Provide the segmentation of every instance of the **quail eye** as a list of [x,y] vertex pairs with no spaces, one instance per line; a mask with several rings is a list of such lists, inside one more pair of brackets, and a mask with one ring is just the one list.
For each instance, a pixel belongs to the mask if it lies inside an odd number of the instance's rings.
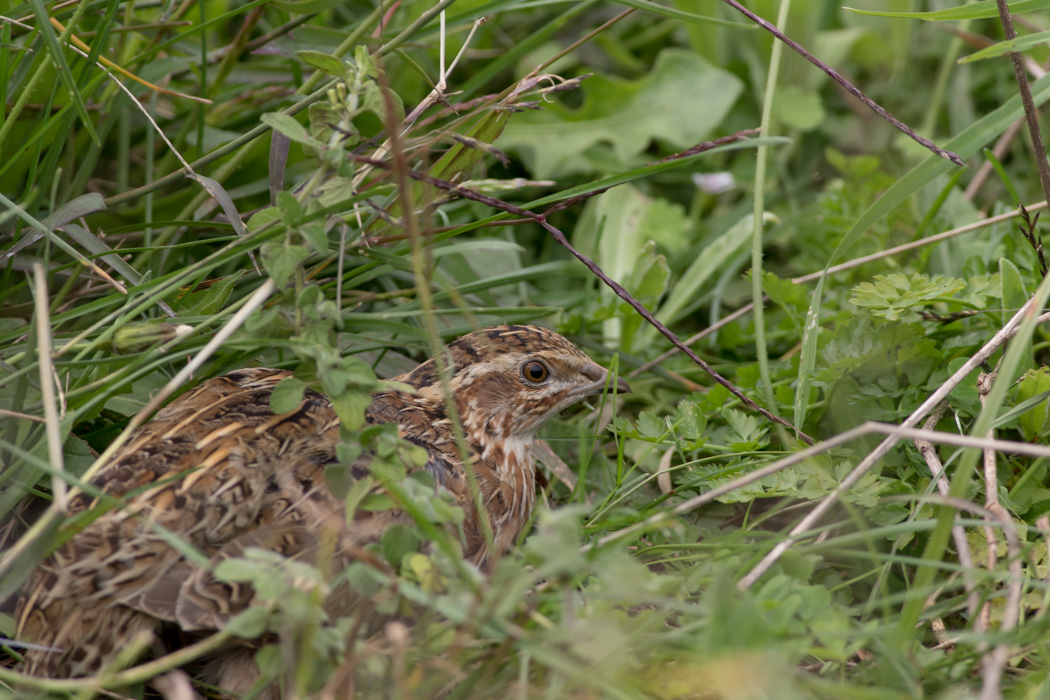
[[537,360],[533,360],[524,364],[522,368],[522,375],[529,382],[538,384],[547,379],[549,375],[549,369],[545,364]]

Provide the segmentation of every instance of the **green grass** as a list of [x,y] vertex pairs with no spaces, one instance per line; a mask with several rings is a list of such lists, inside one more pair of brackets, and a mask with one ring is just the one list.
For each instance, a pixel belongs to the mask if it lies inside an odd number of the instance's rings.
[[[1023,112],[1005,60],[956,61],[977,50],[935,21],[853,14],[831,1],[793,0],[784,30],[898,117],[968,161],[964,171],[917,146],[838,90],[824,75],[720,4],[423,2],[87,3],[59,8],[36,1],[4,8],[0,34],[0,252],[0,320],[0,601],[10,595],[58,540],[43,504],[78,485],[150,407],[197,381],[249,364],[286,367],[330,396],[350,427],[378,377],[404,372],[445,342],[482,325],[539,321],[566,333],[598,361],[629,377],[634,394],[556,420],[543,436],[574,477],[553,482],[530,536],[486,578],[461,565],[430,494],[402,484],[418,523],[387,538],[380,552],[399,571],[396,595],[364,564],[342,573],[384,613],[411,612],[406,623],[366,634],[354,616],[326,621],[320,608],[322,572],[290,562],[248,559],[223,575],[254,581],[270,606],[239,621],[225,635],[281,629],[281,642],[259,652],[293,697],[736,698],[1050,697],[1048,652],[1047,455],[999,449],[987,470],[977,449],[938,445],[952,500],[943,497],[914,441],[898,440],[883,451],[884,431],[835,438],[869,420],[902,425],[943,386],[948,405],[929,429],[1042,445],[1047,435],[1050,337],[1030,319],[947,389],[947,383],[1033,296],[1041,309],[1050,290],[1016,217],[892,256],[881,251],[1026,205],[1034,212],[1042,196],[1024,129],[996,155],[985,153]],[[762,315],[745,315],[692,345],[697,354],[752,399],[825,445],[799,456],[805,445],[746,407],[679,352],[640,372],[671,345],[536,223],[500,203],[537,213],[582,195],[547,220],[683,339],[765,294]],[[138,696],[147,680],[193,656],[194,648],[86,683],[18,679],[15,648],[0,660],[0,695],[87,694],[103,686]],[[149,82],[212,102],[153,92],[114,72],[137,100],[65,44],[70,31],[101,56]],[[659,159],[762,123],[762,137],[663,164]],[[976,11],[951,21],[994,44],[1003,38],[995,19]],[[860,2],[857,9],[895,13],[949,9],[942,4]],[[1048,12],[1039,2],[1020,7],[1024,34],[1050,28]],[[877,258],[809,282],[790,281],[867,255]],[[725,192],[698,187],[693,175],[725,174]],[[998,373],[983,405],[976,386],[979,371]],[[762,0],[747,7],[775,22],[780,4]],[[1032,78],[1036,104],[1050,99],[1050,78]],[[450,180],[500,201],[450,195]],[[13,632],[13,615],[0,611],[0,634]],[[968,190],[986,160],[988,179]],[[1038,61],[1047,49],[1019,42]],[[448,94],[427,97],[444,76]],[[350,381],[324,384],[338,370]]]

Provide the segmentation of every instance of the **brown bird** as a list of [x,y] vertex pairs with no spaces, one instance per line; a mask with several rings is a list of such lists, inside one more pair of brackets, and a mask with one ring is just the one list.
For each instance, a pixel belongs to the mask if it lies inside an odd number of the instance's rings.
[[[324,469],[335,462],[340,423],[326,397],[308,389],[296,410],[277,416],[268,407],[274,386],[290,372],[268,369],[243,369],[206,382],[179,398],[133,435],[91,482],[107,495],[123,500],[58,547],[30,576],[16,611],[17,639],[52,649],[26,652],[25,671],[54,678],[96,675],[136,636],[173,625],[187,634],[215,631],[253,602],[251,586],[218,581],[212,575],[213,565],[255,546],[312,562],[319,551],[333,552],[336,566],[371,556],[363,549],[393,523],[408,521],[399,511],[356,512],[348,525],[341,500],[332,495],[324,479]],[[480,566],[513,546],[532,516],[536,486],[531,446],[539,428],[564,409],[606,391],[629,391],[566,339],[553,331],[529,326],[502,326],[472,333],[452,343],[445,357],[450,371],[448,387],[463,428],[465,446],[491,528],[492,552],[468,486],[468,475],[433,358],[397,379],[415,390],[376,393],[367,412],[368,423],[398,423],[400,436],[426,450],[426,469],[463,509],[463,556]],[[70,516],[106,505],[99,499],[83,494],[70,505]],[[224,687],[251,687],[231,676],[228,663],[211,678]],[[170,544],[174,534],[210,560],[209,567]],[[367,459],[353,464],[351,474],[359,479],[368,474]],[[346,599],[332,605],[345,610]]]

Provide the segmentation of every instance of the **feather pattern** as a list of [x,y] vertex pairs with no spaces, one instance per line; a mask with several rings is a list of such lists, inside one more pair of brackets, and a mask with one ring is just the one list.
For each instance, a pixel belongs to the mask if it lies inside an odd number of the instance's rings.
[[[97,674],[135,636],[167,624],[192,633],[216,630],[254,601],[250,585],[217,581],[210,573],[215,564],[255,546],[311,562],[320,551],[334,552],[336,566],[372,556],[363,548],[406,515],[396,512],[356,513],[348,524],[341,502],[327,489],[323,471],[336,461],[340,424],[327,397],[308,389],[296,409],[277,416],[268,407],[273,389],[289,372],[262,368],[240,370],[205,382],[177,399],[137,432],[92,481],[105,497],[79,496],[70,505],[71,517],[103,512],[57,548],[30,576],[16,611],[17,637],[58,651],[29,650],[25,655],[27,673],[56,677]],[[537,430],[563,409],[605,390],[609,374],[563,337],[549,330],[528,326],[502,326],[472,333],[450,344],[444,356],[444,381],[434,358],[396,379],[413,390],[376,393],[366,415],[369,423],[397,423],[400,436],[427,451],[426,471],[464,508],[464,556],[481,567],[513,546],[532,516],[537,482],[531,448]],[[468,469],[473,471],[494,538],[491,551],[469,489]],[[331,612],[338,614],[354,599],[343,590]],[[350,468],[358,479],[369,473],[364,458]],[[450,403],[462,426],[463,442],[457,441]],[[230,648],[230,658],[246,658],[241,648]]]

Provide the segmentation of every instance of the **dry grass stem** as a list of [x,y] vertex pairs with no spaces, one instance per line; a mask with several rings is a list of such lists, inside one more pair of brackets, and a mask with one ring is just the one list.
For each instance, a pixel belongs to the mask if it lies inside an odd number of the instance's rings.
[[66,483],[62,476],[64,469],[64,459],[60,412],[56,395],[56,376],[52,358],[51,328],[46,273],[41,263],[34,263],[33,268],[35,288],[35,298],[40,387],[44,409],[49,459],[55,470],[52,479],[53,508],[60,513],[65,513],[68,505],[68,496]]

